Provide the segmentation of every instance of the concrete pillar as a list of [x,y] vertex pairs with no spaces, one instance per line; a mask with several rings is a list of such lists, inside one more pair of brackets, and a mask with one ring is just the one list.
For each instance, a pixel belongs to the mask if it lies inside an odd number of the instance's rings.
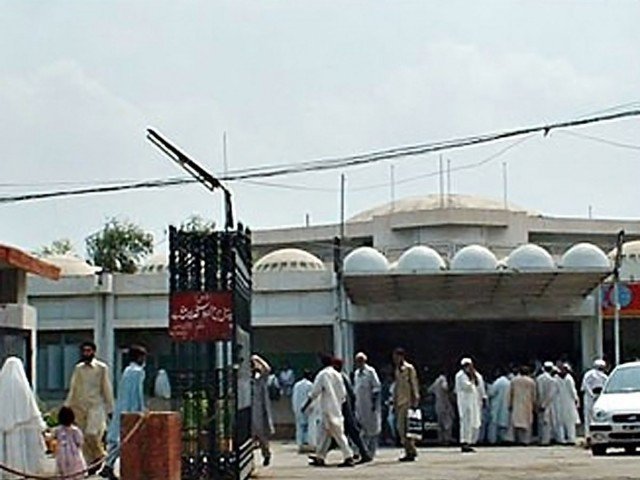
[[98,350],[98,358],[102,359],[111,367],[112,375],[114,375],[115,355],[114,321],[115,309],[115,301],[113,293],[113,278],[112,274],[106,273],[99,273],[96,278],[94,309],[95,313],[94,340]]
[[589,367],[598,355],[597,341],[598,335],[598,319],[594,315],[589,317],[584,317],[581,321],[581,341],[582,361],[583,369]]

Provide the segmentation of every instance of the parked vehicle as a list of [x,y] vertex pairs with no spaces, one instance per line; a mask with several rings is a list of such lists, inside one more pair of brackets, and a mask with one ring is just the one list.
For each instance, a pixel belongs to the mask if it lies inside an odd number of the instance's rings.
[[640,362],[633,362],[620,365],[614,369],[605,385],[603,390],[594,406],[592,423],[590,427],[591,435],[591,449],[594,456],[605,455],[609,447],[622,447],[629,453],[635,452],[636,448],[640,446]]

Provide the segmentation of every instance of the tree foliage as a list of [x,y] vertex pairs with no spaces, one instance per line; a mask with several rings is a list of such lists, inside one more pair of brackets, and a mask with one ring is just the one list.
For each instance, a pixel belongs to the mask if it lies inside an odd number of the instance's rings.
[[88,257],[94,265],[100,266],[110,272],[135,273],[140,262],[145,257],[153,252],[153,235],[145,231],[139,226],[129,221],[121,221],[116,218],[110,218],[101,230],[91,235],[85,240]]
[[65,255],[70,254],[74,252],[74,248],[72,243],[70,239],[66,238],[61,238],[63,239],[54,240],[50,245],[46,245],[39,248],[35,253],[40,256],[44,256]]
[[187,232],[193,232],[204,233],[209,234],[214,232],[216,226],[215,221],[208,220],[197,214],[193,214],[180,224],[180,229]]

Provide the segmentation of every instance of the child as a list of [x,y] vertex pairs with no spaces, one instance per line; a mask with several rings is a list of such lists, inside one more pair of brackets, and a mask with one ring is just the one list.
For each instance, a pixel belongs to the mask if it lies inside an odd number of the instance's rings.
[[75,417],[73,410],[67,407],[62,407],[59,412],[58,418],[60,425],[55,431],[55,437],[57,441],[56,462],[58,474],[65,475],[78,474],[68,478],[71,480],[82,480],[85,476],[86,463],[82,453],[83,435],[80,429],[74,425]]

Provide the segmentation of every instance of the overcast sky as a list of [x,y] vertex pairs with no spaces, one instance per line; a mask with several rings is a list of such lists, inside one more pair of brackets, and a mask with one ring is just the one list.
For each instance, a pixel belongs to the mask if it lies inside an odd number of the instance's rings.
[[[222,133],[228,132],[230,169],[328,157],[579,117],[613,106],[640,101],[640,1],[504,1],[500,2],[354,1],[122,1],[47,1],[31,2],[0,1],[0,142],[2,157],[0,196],[126,179],[139,180],[184,174],[145,140],[145,128],[152,125],[213,171],[222,171]],[[453,192],[502,198],[501,162],[508,162],[510,202],[551,215],[586,216],[590,204],[596,217],[640,217],[640,151],[615,147],[554,131],[546,138],[535,136],[483,167],[453,174]],[[0,241],[32,249],[61,237],[71,237],[80,253],[84,253],[84,237],[100,228],[108,216],[127,218],[152,231],[161,250],[164,229],[193,213],[220,218],[220,199],[196,185],[152,191],[0,205]],[[237,216],[254,228],[302,225],[308,212],[314,225],[337,220],[339,171],[276,178],[270,181],[313,188],[306,191],[233,183]],[[389,200],[390,187],[362,190],[366,186],[389,182],[389,162],[348,171],[348,216]],[[438,178],[409,179],[437,169],[437,155],[395,160],[396,198],[438,192]],[[618,142],[640,145],[640,119],[633,119],[575,130]],[[453,167],[484,159],[510,144],[506,142],[447,153]]]

